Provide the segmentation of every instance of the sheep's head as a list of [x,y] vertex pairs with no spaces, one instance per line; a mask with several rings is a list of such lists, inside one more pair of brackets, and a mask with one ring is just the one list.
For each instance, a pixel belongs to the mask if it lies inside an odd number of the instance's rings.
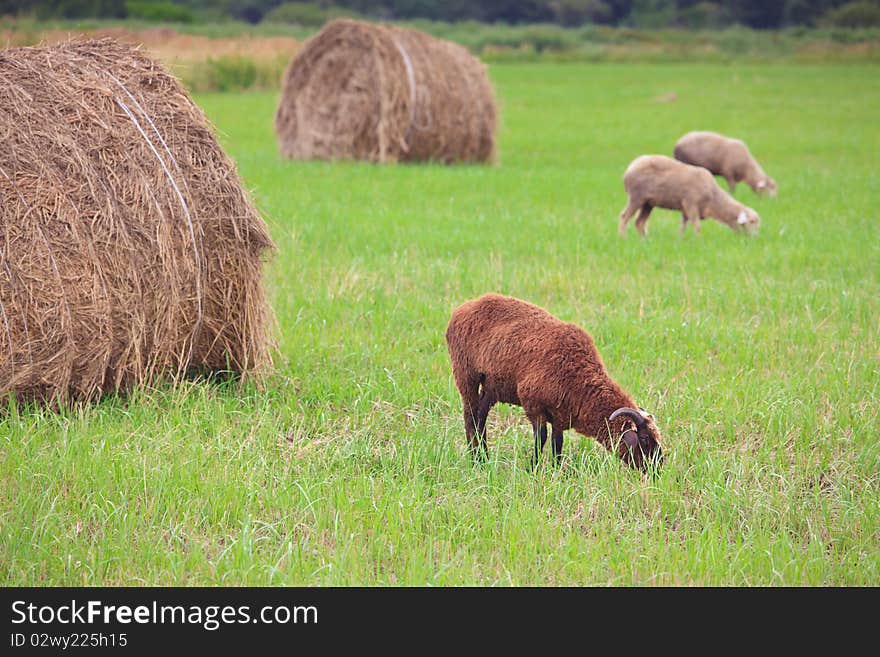
[[737,226],[741,229],[752,235],[753,235],[757,232],[760,222],[760,218],[756,211],[751,208],[743,206],[736,219]]
[[777,195],[777,184],[773,178],[768,176],[758,181],[756,185],[756,190],[759,194],[769,196],[774,199]]
[[622,407],[613,412],[609,418],[609,423],[617,418],[623,416],[633,422],[625,424],[624,429],[619,441],[618,453],[622,460],[631,466],[641,470],[647,470],[649,466],[657,467],[662,463],[663,457],[660,442],[660,433],[652,416],[641,409]]

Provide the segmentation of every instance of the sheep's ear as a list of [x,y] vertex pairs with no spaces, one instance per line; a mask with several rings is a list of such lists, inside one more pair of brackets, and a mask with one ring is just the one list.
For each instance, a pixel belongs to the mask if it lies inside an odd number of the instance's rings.
[[748,222],[748,218],[746,213],[745,211],[741,211],[738,216],[737,219],[737,223],[740,225],[746,224]]
[[767,181],[762,179],[757,184],[757,188],[760,189],[764,189],[767,185]]
[[634,450],[638,447],[639,443],[638,436],[636,432],[631,430],[627,430],[622,434],[622,439],[629,449]]

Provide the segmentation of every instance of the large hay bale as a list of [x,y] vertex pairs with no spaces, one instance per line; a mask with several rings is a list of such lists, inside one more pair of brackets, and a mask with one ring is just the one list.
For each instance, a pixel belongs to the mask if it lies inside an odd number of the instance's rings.
[[497,109],[486,67],[462,47],[415,30],[337,18],[307,42],[288,67],[283,80],[281,97],[274,121],[282,155],[297,159],[354,159],[382,162],[396,161],[489,162],[494,159]]
[[243,188],[232,161],[221,149],[206,118],[183,89],[162,67],[130,46],[106,39],[0,51],[0,397],[60,401],[94,399],[102,393],[192,370],[256,372],[270,364],[269,314],[262,283],[262,253],[273,246],[264,222]]

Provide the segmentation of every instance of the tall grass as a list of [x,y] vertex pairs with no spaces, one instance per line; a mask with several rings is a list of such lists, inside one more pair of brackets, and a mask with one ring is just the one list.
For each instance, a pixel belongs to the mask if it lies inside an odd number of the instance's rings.
[[[878,195],[880,81],[871,66],[492,64],[491,69],[502,109],[499,165],[446,167],[281,162],[271,130],[277,92],[198,95],[268,220],[279,249],[266,274],[280,332],[276,374],[262,387],[186,382],[59,413],[13,406],[0,419],[0,578],[6,584],[545,585],[876,585],[880,578],[880,445],[876,439],[880,392],[880,228],[872,212]],[[489,417],[490,463],[478,466],[470,461],[442,333],[455,305],[491,289],[528,299],[591,331],[612,375],[658,418],[668,459],[659,477],[644,480],[588,438],[566,433],[564,466],[530,469],[530,430],[519,408],[497,406]],[[780,187],[778,200],[760,199],[741,185],[736,194],[762,214],[762,230],[751,240],[709,220],[700,234],[678,234],[679,216],[657,209],[645,240],[617,235],[617,215],[625,202],[620,176],[630,159],[645,152],[669,153],[676,137],[693,128],[711,128],[743,137]]]

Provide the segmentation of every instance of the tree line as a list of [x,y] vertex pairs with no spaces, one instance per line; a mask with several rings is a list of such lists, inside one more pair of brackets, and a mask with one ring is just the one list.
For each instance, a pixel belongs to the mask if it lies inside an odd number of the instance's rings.
[[0,15],[30,14],[42,18],[135,18],[176,21],[234,19],[255,23],[272,20],[309,24],[318,23],[328,17],[347,14],[366,18],[395,20],[424,19],[454,22],[468,20],[514,24],[543,22],[571,26],[593,23],[618,26],[647,27],[717,28],[737,24],[759,29],[776,29],[790,26],[827,24],[854,27],[880,25],[880,0],[425,0],[314,0],[310,2],[287,2],[283,0],[0,0]]

